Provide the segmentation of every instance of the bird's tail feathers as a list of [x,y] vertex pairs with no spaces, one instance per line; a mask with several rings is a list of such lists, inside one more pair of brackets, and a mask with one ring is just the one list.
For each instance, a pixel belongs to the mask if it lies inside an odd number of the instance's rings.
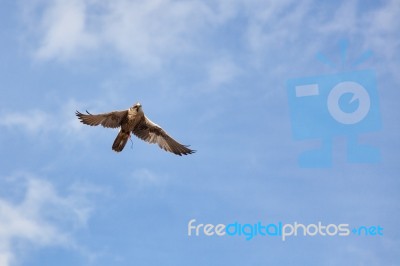
[[112,149],[117,152],[121,152],[125,146],[129,138],[130,134],[131,133],[127,132],[120,131],[117,136],[112,146]]

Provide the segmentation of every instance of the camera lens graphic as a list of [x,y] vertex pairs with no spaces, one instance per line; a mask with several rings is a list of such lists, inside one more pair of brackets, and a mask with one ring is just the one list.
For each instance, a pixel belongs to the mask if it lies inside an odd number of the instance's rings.
[[[340,123],[349,125],[358,123],[365,118],[368,113],[370,109],[370,98],[368,93],[365,88],[358,83],[349,81],[338,83],[333,89],[332,89],[328,96],[327,102],[327,106],[330,114],[334,119]],[[353,95],[351,100],[350,100],[349,104],[357,100],[359,101],[358,108],[353,112],[344,112],[340,107],[339,101],[342,96],[349,93]]]

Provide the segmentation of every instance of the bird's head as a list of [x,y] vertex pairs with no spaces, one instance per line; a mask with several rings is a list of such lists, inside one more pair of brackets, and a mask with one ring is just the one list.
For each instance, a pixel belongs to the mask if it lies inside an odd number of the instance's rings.
[[137,111],[140,111],[142,108],[141,104],[139,102],[137,103],[130,108]]

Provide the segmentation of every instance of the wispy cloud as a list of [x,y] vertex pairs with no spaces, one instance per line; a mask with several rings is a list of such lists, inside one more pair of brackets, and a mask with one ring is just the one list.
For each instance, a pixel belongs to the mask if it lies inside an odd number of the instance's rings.
[[82,125],[76,117],[74,112],[85,106],[102,106],[101,102],[85,103],[79,102],[74,99],[69,99],[59,105],[58,109],[49,111],[37,109],[17,111],[3,111],[0,115],[0,126],[8,129],[9,130],[14,130],[35,136],[40,135],[44,135],[55,132],[62,135],[78,137],[81,135],[75,133],[81,133]]
[[373,49],[378,54],[383,55],[383,59],[388,66],[394,77],[400,82],[398,75],[398,62],[400,58],[399,50],[400,42],[400,35],[397,30],[400,26],[400,22],[397,15],[400,13],[400,2],[395,0],[391,0],[386,2],[382,7],[372,11],[363,18],[364,25],[366,25],[365,38],[367,41],[368,48]]
[[82,133],[82,125],[79,121],[75,115],[76,110],[78,110],[84,106],[85,104],[81,102],[79,102],[74,99],[70,99],[64,103],[61,107],[57,114],[54,115],[58,117],[58,119],[57,120],[59,124],[59,130],[61,130],[63,134],[65,134],[69,136],[74,136],[78,135],[75,133]]
[[[394,53],[399,42],[399,36],[395,32],[399,25],[396,15],[400,9],[398,1],[392,0],[370,9],[364,6],[366,11],[360,11],[360,1],[347,1],[339,2],[330,8],[315,8],[312,0],[299,2],[294,0],[274,1],[255,0],[227,1],[221,0],[211,3],[197,0],[191,1],[158,0],[144,1],[132,1],[124,0],[106,1],[90,0],[56,1],[40,0],[27,4],[30,16],[29,23],[38,26],[34,33],[37,45],[35,55],[40,59],[68,60],[96,52],[118,54],[118,60],[137,67],[138,70],[160,70],[171,61],[190,55],[216,52],[215,48],[222,46],[211,38],[204,39],[218,34],[229,22],[241,23],[242,30],[235,38],[251,55],[249,63],[256,63],[266,53],[272,56],[278,51],[286,51],[287,57],[293,57],[293,53],[302,50],[302,55],[316,53],[327,40],[331,42],[344,37],[354,36],[374,49],[387,48],[388,38],[392,44],[389,49],[381,50],[389,55]],[[318,36],[318,41],[312,40]],[[37,12],[39,5],[41,12]],[[310,40],[305,43],[304,38]]]
[[196,32],[205,27],[210,19],[210,11],[203,1],[174,1],[168,0],[146,1],[133,1],[119,0],[106,7],[106,11],[104,17],[102,17],[102,29],[97,34],[101,36],[103,43],[108,44],[124,57],[136,64],[158,68],[167,60],[171,59],[171,56],[183,54],[194,48],[192,46],[196,38]]
[[44,10],[38,18],[36,12],[25,12],[31,16],[30,21],[40,26],[41,32],[37,33],[41,40],[36,51],[36,56],[41,59],[70,59],[97,47],[111,48],[127,61],[134,65],[141,65],[156,69],[172,56],[181,54],[191,49],[198,30],[205,27],[213,17],[210,8],[201,1],[173,1],[169,0],[139,1],[118,0],[114,1],[97,1],[83,0],[65,1],[60,0],[56,1],[35,1],[27,10],[36,11],[39,4]]
[[231,59],[227,57],[224,57],[211,63],[208,68],[208,79],[211,86],[212,87],[217,87],[221,85],[230,83],[231,82],[240,74],[241,70],[239,66]]
[[271,48],[275,48],[283,45],[285,40],[289,40],[295,37],[293,27],[298,27],[300,23],[304,18],[308,11],[306,2],[301,3],[293,0],[285,0],[283,1],[250,1],[245,4],[245,11],[248,15],[248,25],[244,37],[249,48],[257,52]]
[[168,182],[168,177],[165,175],[157,173],[151,170],[146,168],[142,168],[142,169],[135,170],[127,179],[127,183],[137,191],[141,191],[145,190],[149,188],[153,189],[155,188],[159,189],[164,187]]
[[[90,214],[92,208],[86,198],[87,194],[72,189],[68,195],[60,195],[50,182],[25,173],[6,178],[3,177],[1,194],[0,195],[0,265],[4,266],[13,265],[19,261],[21,251],[14,245],[17,240],[21,243],[29,243],[29,246],[59,246],[80,251],[71,234],[75,230],[85,226]],[[18,191],[13,195],[3,189],[8,187],[10,191]],[[15,194],[22,194],[17,198]]]
[[49,130],[49,121],[51,118],[51,116],[44,112],[40,110],[27,110],[19,112],[14,112],[6,113],[2,115],[0,121],[0,125],[9,128],[18,128],[26,131],[29,133],[37,133],[43,131]]
[[42,59],[49,59],[55,57],[62,59],[66,59],[72,56],[75,56],[93,47],[96,43],[95,39],[87,31],[86,19],[87,14],[85,8],[85,2],[80,0],[64,1],[57,0],[59,1],[54,1],[48,7],[44,13],[40,25],[44,33],[40,47],[37,51],[36,56]]

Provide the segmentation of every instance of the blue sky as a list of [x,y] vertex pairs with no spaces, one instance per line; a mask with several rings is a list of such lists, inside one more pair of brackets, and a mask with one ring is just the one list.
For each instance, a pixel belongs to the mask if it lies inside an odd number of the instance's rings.
[[[0,265],[350,265],[396,265],[400,264],[399,205],[399,128],[398,115],[400,52],[400,3],[396,1],[295,1],[240,0],[192,1],[155,0],[147,1],[53,0],[3,1],[0,11],[0,82],[1,86],[0,109]],[[299,168],[298,157],[302,152],[318,146],[320,140],[294,140],[286,84],[289,79],[365,70],[375,72],[382,129],[360,135],[360,141],[379,148],[381,160],[377,163],[351,163],[346,160],[347,134],[333,138],[332,166],[325,168]],[[175,138],[197,150],[195,155],[179,157],[134,138],[118,155],[110,149],[118,130],[88,127],[79,123],[74,111],[105,112],[127,108],[139,101],[148,117],[160,125]],[[188,236],[188,223],[192,218],[201,223],[299,223],[349,224],[353,226],[383,226],[384,236],[312,237],[297,236],[284,241],[274,237],[256,237],[248,241],[244,237]],[[351,64],[365,51],[372,51],[373,56],[355,67]],[[332,68],[315,58],[319,52],[336,65]],[[345,40],[348,45],[346,61],[341,62],[341,45]]]

